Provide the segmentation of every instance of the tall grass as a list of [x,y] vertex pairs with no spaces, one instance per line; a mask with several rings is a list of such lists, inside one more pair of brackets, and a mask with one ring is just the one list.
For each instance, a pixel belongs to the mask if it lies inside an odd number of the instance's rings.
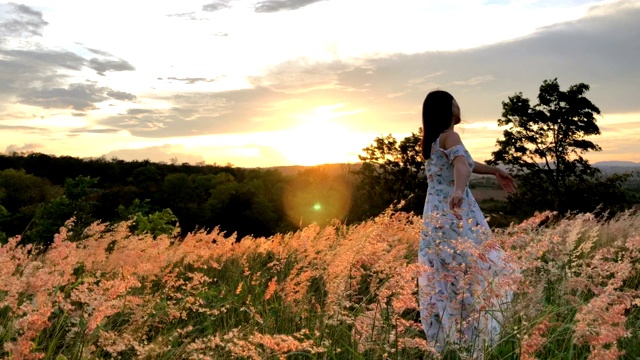
[[[106,358],[137,359],[399,359],[464,358],[470,355],[453,347],[439,355],[425,339],[417,308],[417,277],[425,270],[416,263],[421,220],[409,214],[388,212],[370,221],[350,227],[338,223],[322,228],[312,225],[293,233],[264,238],[237,239],[217,231],[192,233],[185,237],[134,235],[128,229],[129,224],[95,224],[86,229],[79,243],[66,240],[74,229],[71,221],[61,230],[51,247],[42,253],[28,246],[18,246],[19,238],[14,238],[0,249],[0,357],[15,359],[85,359]],[[539,224],[552,214],[547,213],[493,234],[506,251],[506,258],[518,271],[510,285],[515,297],[503,315],[503,330],[498,343],[483,354],[486,359],[604,359],[640,357],[640,298],[638,293],[640,253],[640,215],[627,213],[608,221],[600,221],[589,214],[577,215],[544,227]]]

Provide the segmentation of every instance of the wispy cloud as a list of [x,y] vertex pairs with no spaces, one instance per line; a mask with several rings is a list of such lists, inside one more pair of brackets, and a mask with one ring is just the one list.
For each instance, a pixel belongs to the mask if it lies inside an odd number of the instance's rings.
[[131,71],[135,69],[131,64],[124,60],[120,59],[116,60],[104,59],[93,58],[89,60],[88,67],[94,70],[100,75],[104,76],[106,72],[115,71]]
[[151,114],[156,113],[156,110],[150,109],[144,109],[132,108],[127,110],[127,115],[134,115],[134,116],[146,114]]
[[[127,60],[117,58],[105,51],[87,47],[86,49],[97,56],[89,59],[68,50],[48,48],[37,41],[48,23],[43,19],[42,13],[24,5],[9,4],[0,6],[5,10],[0,17],[0,53],[0,102],[7,104],[16,102],[48,109],[54,108],[81,111],[96,109],[96,104],[106,100],[135,101],[135,95],[90,83],[79,83],[77,79],[71,80],[74,76],[79,76],[84,69],[91,69],[104,77],[108,72],[136,70]],[[0,110],[5,106],[0,105]]]
[[21,146],[14,144],[9,145],[5,150],[5,153],[9,154],[14,153],[18,153],[33,152],[44,147],[44,145],[43,144],[35,143],[29,143]]
[[156,101],[162,101],[171,104],[171,108],[153,109],[133,109],[124,114],[112,116],[99,120],[99,124],[106,127],[127,130],[135,136],[160,138],[165,137],[202,135],[207,134],[260,131],[265,131],[275,127],[286,127],[288,122],[275,119],[270,122],[259,122],[260,118],[268,115],[268,110],[260,110],[260,104],[268,104],[282,97],[276,93],[266,88],[260,88],[214,93],[186,93],[164,98],[157,98]]
[[219,0],[203,5],[202,10],[203,11],[210,12],[214,12],[225,9],[232,7],[230,5],[231,0]]
[[136,100],[137,98],[135,95],[125,92],[110,89],[106,88],[102,88],[106,90],[105,95],[113,99],[124,101],[132,102]]
[[86,48],[86,49],[95,54],[98,55],[105,57],[112,57],[113,55],[108,52],[102,50],[90,48]]
[[301,8],[325,0],[266,0],[260,1],[255,5],[255,11],[259,13],[270,13],[282,11],[296,10]]
[[[588,96],[605,112],[640,112],[636,97],[638,79],[635,74],[640,74],[640,48],[631,46],[640,35],[640,7],[591,17],[542,29],[533,35],[515,40],[463,51],[428,52],[405,55],[401,54],[362,60],[355,64],[336,61],[322,63],[303,60],[289,61],[273,67],[264,75],[250,78],[254,88],[226,92],[190,93],[155,99],[169,104],[163,109],[135,108],[123,114],[105,118],[99,121],[102,126],[129,131],[135,136],[151,138],[280,130],[296,125],[295,112],[335,103],[343,103],[345,112],[358,110],[358,114],[343,119],[353,130],[381,132],[415,130],[419,125],[420,106],[426,93],[436,87],[451,91],[458,99],[468,120],[499,118],[501,111],[501,102],[518,91],[523,91],[525,96],[534,97],[542,80],[557,77],[564,88],[581,81],[593,86]],[[178,78],[187,82],[199,79]]]
[[40,107],[47,109],[53,108],[62,109],[73,109],[79,111],[86,111],[96,109],[96,104],[110,99],[125,100],[134,100],[135,96],[123,92],[115,91],[105,87],[99,87],[94,84],[77,84],[71,84],[65,88],[31,88],[19,95],[18,100],[20,103]]
[[183,82],[187,84],[195,84],[199,82],[205,82],[210,83],[208,82],[213,82],[219,79],[220,78],[212,78],[192,77],[181,78],[173,77],[168,77],[167,80],[171,80]]
[[70,133],[73,134],[84,133],[105,134],[116,133],[120,131],[121,130],[109,128],[76,128],[78,129],[71,130]]
[[466,80],[460,80],[454,81],[450,84],[459,86],[462,85],[467,85],[472,86],[494,80],[496,78],[492,75],[483,75],[481,76],[476,76]]
[[10,37],[37,36],[42,36],[42,32],[44,28],[48,23],[44,20],[42,13],[34,10],[27,6],[19,4],[10,3],[8,4],[0,4],[0,12],[4,12],[5,14],[0,21],[0,43],[2,43],[5,38]]

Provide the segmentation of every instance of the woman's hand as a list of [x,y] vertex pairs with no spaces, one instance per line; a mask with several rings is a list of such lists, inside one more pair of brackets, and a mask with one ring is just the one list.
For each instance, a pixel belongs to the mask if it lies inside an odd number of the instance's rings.
[[459,220],[463,219],[458,210],[461,208],[463,199],[463,195],[462,191],[456,190],[451,197],[449,201],[449,207],[454,216]]
[[496,174],[495,175],[498,182],[503,189],[508,193],[515,192],[516,188],[515,180],[512,177],[506,170],[498,168],[498,170]]

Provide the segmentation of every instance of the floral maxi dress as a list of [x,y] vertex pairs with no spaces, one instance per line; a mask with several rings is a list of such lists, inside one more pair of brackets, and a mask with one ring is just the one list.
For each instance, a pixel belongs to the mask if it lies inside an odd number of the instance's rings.
[[498,279],[505,270],[502,260],[503,252],[492,238],[488,224],[467,184],[464,193],[461,209],[454,213],[449,209],[449,202],[454,190],[453,159],[458,156],[464,156],[473,170],[474,163],[470,154],[462,144],[446,150],[439,147],[439,137],[432,146],[431,157],[426,164],[428,188],[425,204],[419,250],[419,263],[425,266],[419,280],[419,300],[421,320],[427,339],[439,352],[446,346],[453,346],[477,354],[486,346],[494,344],[500,331],[500,309],[511,297],[498,287]]

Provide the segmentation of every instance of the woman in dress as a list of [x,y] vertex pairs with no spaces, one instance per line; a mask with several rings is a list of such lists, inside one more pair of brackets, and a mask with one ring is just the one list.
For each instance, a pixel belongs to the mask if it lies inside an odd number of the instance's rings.
[[480,357],[484,347],[494,343],[500,331],[499,305],[510,300],[510,294],[496,295],[490,286],[506,270],[501,260],[503,253],[499,246],[488,247],[491,232],[481,211],[468,186],[471,173],[495,175],[502,188],[509,192],[515,191],[515,181],[505,170],[473,161],[454,126],[460,123],[460,109],[455,99],[446,91],[437,90],[429,93],[423,102],[423,126],[422,153],[425,160],[428,180],[428,188],[423,217],[424,226],[420,238],[419,262],[426,267],[419,279],[419,290],[421,321],[428,340],[440,352],[447,346],[453,346],[465,352],[470,351],[475,358]]

